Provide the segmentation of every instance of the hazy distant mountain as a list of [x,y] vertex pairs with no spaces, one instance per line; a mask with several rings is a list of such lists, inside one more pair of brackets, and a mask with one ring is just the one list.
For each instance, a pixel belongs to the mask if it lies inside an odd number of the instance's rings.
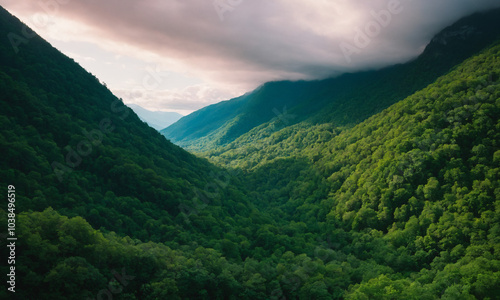
[[140,119],[144,121],[153,128],[159,131],[169,126],[177,121],[184,116],[180,114],[175,112],[153,111],[148,110],[138,105],[134,104],[130,104],[126,106],[128,106],[138,115]]

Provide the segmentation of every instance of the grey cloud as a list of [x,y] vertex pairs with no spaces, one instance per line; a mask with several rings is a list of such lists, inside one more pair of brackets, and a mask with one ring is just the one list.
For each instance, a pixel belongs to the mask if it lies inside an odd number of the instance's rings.
[[[314,1],[284,0],[269,1],[263,0],[215,0],[230,6],[220,20],[221,11],[217,12],[213,0],[145,0],[141,1],[129,0],[45,0],[63,3],[53,12],[94,27],[101,37],[124,42],[169,58],[181,61],[202,77],[213,82],[255,85],[269,80],[288,79],[312,79],[325,77],[343,72],[378,67],[407,60],[419,54],[425,44],[441,29],[461,17],[477,11],[500,6],[499,0],[399,0],[402,12],[391,16],[391,22],[378,33],[367,46],[351,56],[351,62],[347,61],[339,46],[341,42],[353,43],[357,28],[363,30],[373,18],[371,12],[386,9],[392,0],[351,0]],[[19,9],[43,12],[42,8],[35,1],[28,4],[22,1],[0,0],[8,7],[17,5]]]

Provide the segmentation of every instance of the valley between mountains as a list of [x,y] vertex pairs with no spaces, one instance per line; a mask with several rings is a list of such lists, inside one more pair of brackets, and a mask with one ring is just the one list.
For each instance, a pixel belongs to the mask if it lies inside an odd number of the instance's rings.
[[[15,265],[15,295],[5,287],[0,290],[0,299],[416,299],[499,299],[500,291],[500,29],[500,9],[471,15],[444,29],[429,44],[422,54],[408,63],[316,81],[272,81],[240,97],[209,106],[184,117],[160,132],[150,127],[88,71],[35,34],[20,45],[17,53],[12,47],[12,33],[21,38],[27,26],[0,7],[0,185],[7,195],[7,186],[15,186],[15,206],[0,206],[1,233],[8,227],[9,214],[15,214],[16,263],[0,266],[4,275]],[[0,252],[2,259],[9,257],[9,248],[2,244]]]

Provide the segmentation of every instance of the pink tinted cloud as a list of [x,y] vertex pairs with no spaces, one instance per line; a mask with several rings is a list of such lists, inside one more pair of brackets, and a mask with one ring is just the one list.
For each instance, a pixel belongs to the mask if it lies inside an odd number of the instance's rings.
[[[378,67],[407,60],[417,55],[435,33],[459,18],[476,11],[500,6],[500,2],[496,0],[419,0],[376,0],[372,1],[356,0],[313,0],[309,1],[289,0],[141,0],[51,0],[29,1],[0,0],[0,4],[8,8],[26,13],[46,13],[80,22],[93,28],[96,39],[116,41],[176,61],[207,81],[228,84],[247,84],[251,86],[271,80],[288,79],[306,79],[321,78],[347,71]],[[347,63],[339,45],[343,42],[351,42],[358,28],[362,28],[374,18],[372,13],[385,9],[395,1],[402,7],[401,13],[392,16],[391,23],[385,27],[369,46]]]

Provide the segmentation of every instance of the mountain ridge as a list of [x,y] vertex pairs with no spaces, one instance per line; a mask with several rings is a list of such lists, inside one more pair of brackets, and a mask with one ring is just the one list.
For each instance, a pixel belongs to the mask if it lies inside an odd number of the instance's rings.
[[[345,74],[335,78],[322,80],[293,82],[287,81],[266,83],[254,91],[243,96],[244,102],[239,98],[222,102],[205,108],[181,119],[160,132],[173,142],[193,152],[205,152],[226,146],[252,129],[273,121],[287,113],[294,118],[286,118],[285,127],[309,119],[314,123],[324,123],[333,120],[340,126],[353,125],[424,87],[465,59],[483,48],[500,36],[496,21],[500,14],[500,9],[479,13],[462,19],[442,30],[430,43],[419,57],[407,63],[386,67],[378,71],[366,71],[353,74]],[[445,45],[438,43],[444,36],[468,25],[473,24],[477,30],[467,41],[449,36],[451,44]],[[222,115],[218,112],[224,111],[224,106],[231,113]],[[371,103],[366,104],[366,99],[370,99]]]

